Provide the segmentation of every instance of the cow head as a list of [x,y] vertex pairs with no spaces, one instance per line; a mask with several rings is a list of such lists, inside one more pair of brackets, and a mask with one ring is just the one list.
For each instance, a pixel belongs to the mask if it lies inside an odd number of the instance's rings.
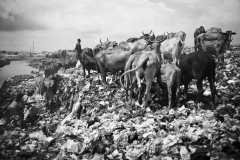
[[167,36],[168,39],[175,37],[176,33],[171,33],[173,32],[169,33],[167,32],[168,35]]
[[151,29],[150,33],[146,34],[143,32],[142,31],[143,36],[142,36],[138,39],[148,39],[149,38],[152,31]]
[[167,40],[167,36],[164,35],[158,36],[158,40],[156,37],[155,40],[151,41],[153,40],[147,39],[145,40],[150,44],[152,44],[152,47],[155,48],[160,48],[157,46],[159,46],[161,42],[163,42],[166,38]]
[[108,46],[108,47],[112,47],[113,48],[119,44],[115,41],[111,41]]
[[225,36],[225,40],[224,40],[226,44],[226,49],[230,49],[230,44],[232,40],[233,40],[232,35],[235,35],[237,33],[230,31],[225,31],[227,32],[222,34]]

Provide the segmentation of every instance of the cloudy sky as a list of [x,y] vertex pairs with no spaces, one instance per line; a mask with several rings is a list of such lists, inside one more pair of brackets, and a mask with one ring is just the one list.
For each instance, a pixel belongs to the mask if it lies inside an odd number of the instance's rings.
[[184,31],[187,35],[186,40],[186,46],[193,46],[193,36],[195,29],[202,25],[207,29],[211,27],[219,27],[224,31],[231,30],[237,33],[233,38],[232,44],[240,44],[240,0],[148,0],[0,0],[0,50],[29,51],[33,41],[35,42],[35,52],[48,51],[55,51],[61,49],[74,49],[77,37],[82,39],[82,47],[93,47],[99,43],[99,38],[103,41],[107,39],[114,40],[118,42],[123,41],[131,37],[140,37],[142,32],[148,32],[152,29],[156,36],[162,34],[167,31],[170,32]]

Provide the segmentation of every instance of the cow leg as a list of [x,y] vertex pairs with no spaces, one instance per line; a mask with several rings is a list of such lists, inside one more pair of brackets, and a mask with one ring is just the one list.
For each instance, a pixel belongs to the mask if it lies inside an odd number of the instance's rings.
[[50,96],[50,100],[49,104],[50,112],[53,112],[53,106],[52,108],[53,102],[53,98],[54,94],[51,92],[49,96]]
[[24,121],[23,123],[24,117],[24,113],[23,108],[19,113],[20,123],[20,127],[23,128],[25,126],[23,125]]
[[211,91],[211,94],[212,98],[211,96],[212,104],[212,109],[216,108],[215,107],[215,99],[216,89],[214,83],[214,78],[212,78],[208,77],[209,82]]
[[165,59],[164,54],[161,54],[161,56],[163,64],[165,64]]
[[168,95],[168,108],[170,109],[171,108],[172,98],[172,89],[171,84],[169,84],[167,85]]
[[198,79],[196,83],[198,91],[198,94],[196,104],[197,104],[201,101],[204,90],[203,91],[202,79]]
[[178,79],[177,81],[176,84],[177,82],[176,87],[176,95],[177,103],[177,107],[180,107],[181,106],[180,101],[180,84],[181,84]]
[[142,90],[141,84],[141,80],[137,73],[136,72],[136,76],[138,87],[138,100],[139,104],[142,104],[141,89]]
[[90,77],[90,69],[88,69],[88,75],[85,77],[88,78]]
[[132,82],[132,87],[129,91],[129,96],[131,104],[134,104],[133,93],[134,88],[136,88],[137,83],[135,78],[133,84]]
[[106,72],[104,70],[101,74],[103,85],[107,85],[106,78]]
[[83,75],[85,79],[86,74],[84,64],[83,66]]
[[151,89],[152,83],[156,74],[156,70],[157,72],[156,68],[150,68],[146,70],[145,73],[146,85],[146,89],[144,97],[144,103],[145,111],[146,111],[148,99],[149,99],[149,94]]
[[[189,80],[186,80],[186,82],[184,82],[184,99],[187,100],[187,96],[188,86],[190,82]],[[188,79],[187,77],[186,79]]]
[[149,95],[152,84],[152,80],[150,79],[146,79],[146,89],[144,97],[144,106],[145,112],[148,104],[146,103],[148,103]]

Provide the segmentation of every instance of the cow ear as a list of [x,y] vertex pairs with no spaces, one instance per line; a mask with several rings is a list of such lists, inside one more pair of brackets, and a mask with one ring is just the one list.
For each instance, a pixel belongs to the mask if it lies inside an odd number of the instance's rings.
[[232,35],[235,35],[237,33],[233,32],[232,31]]

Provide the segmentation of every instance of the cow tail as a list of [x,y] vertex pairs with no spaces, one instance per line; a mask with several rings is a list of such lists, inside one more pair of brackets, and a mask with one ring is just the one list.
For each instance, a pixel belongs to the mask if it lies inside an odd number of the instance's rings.
[[137,64],[136,68],[129,70],[123,73],[120,77],[120,81],[121,87],[122,87],[127,90],[130,90],[132,87],[132,85],[128,88],[123,85],[122,80],[122,76],[128,73],[135,71],[141,67],[145,62],[149,60],[149,59],[148,55],[147,57],[144,57],[139,60]]
[[[126,89],[128,87],[126,86],[131,86],[131,75],[132,74],[128,73],[126,75],[125,73],[124,80]],[[129,58],[125,66],[125,72],[129,70],[130,70],[131,67],[134,60],[134,57],[129,57]],[[120,78],[120,84],[122,82]]]

